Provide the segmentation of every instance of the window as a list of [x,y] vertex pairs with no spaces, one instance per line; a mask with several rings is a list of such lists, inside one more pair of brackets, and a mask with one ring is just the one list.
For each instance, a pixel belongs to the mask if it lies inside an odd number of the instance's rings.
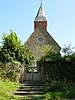
[[43,43],[43,38],[38,38],[38,42],[41,43]]

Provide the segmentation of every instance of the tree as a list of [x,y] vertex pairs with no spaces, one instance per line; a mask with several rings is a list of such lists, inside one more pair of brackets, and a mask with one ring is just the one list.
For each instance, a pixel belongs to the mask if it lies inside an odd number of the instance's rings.
[[[7,78],[11,80],[15,80],[13,79],[17,77],[16,75],[18,72],[20,66],[16,67],[16,62],[22,63],[21,64],[22,67],[22,64],[27,66],[28,65],[30,64],[33,58],[32,54],[29,49],[25,48],[26,47],[22,44],[20,39],[18,38],[16,33],[11,30],[10,29],[10,34],[7,34],[3,33],[2,42],[1,41],[2,45],[0,48],[0,61],[2,64],[2,68],[0,68],[1,69],[3,70],[0,70],[2,72],[0,72],[2,76],[3,77]],[[10,66],[9,64],[10,62]]]
[[68,56],[74,53],[73,52],[74,47],[71,47],[71,44],[67,45],[69,46],[65,46],[64,44],[64,48],[61,50],[62,52],[65,56]]
[[10,29],[10,34],[7,34],[7,36],[4,32],[2,39],[2,43],[1,41],[2,45],[2,48],[1,46],[0,51],[1,62],[5,63],[6,62],[13,62],[15,60],[19,61],[21,63],[29,64],[33,57],[31,53],[28,49],[25,48],[23,44],[21,44],[21,40],[18,38],[16,33],[11,30]]

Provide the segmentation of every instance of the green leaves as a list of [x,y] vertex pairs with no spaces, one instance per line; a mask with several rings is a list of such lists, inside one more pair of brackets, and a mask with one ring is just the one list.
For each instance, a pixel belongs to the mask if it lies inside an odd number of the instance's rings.
[[3,41],[2,42],[3,48],[9,48],[10,51],[15,51],[21,44],[20,38],[19,40],[16,34],[16,33],[11,30],[10,29],[10,34],[7,34],[7,36],[4,32],[2,39]]
[[10,29],[10,34],[7,34],[3,33],[2,41],[1,44],[2,42],[2,47],[0,49],[0,61],[4,63],[7,62],[14,62],[12,61],[16,60],[23,64],[29,64],[31,61],[33,57],[31,53],[28,49],[25,48],[23,44],[21,44],[21,40],[18,38],[16,33],[11,30]]
[[45,56],[42,57],[41,60],[48,61],[54,61],[60,58],[62,56],[58,53],[55,53],[51,51],[48,51]]
[[74,77],[75,79],[75,73],[74,75],[75,71],[75,53],[72,53],[70,48],[69,50],[70,47],[67,47],[67,51],[68,50],[65,56],[64,57],[60,57],[62,56],[58,53],[55,53],[51,51],[47,52],[47,54],[41,58],[41,59],[38,63],[38,65],[43,67],[44,71],[44,74],[47,80],[50,81],[55,80],[59,80],[62,81],[60,80],[64,81],[65,80],[67,82],[74,82],[75,83]]
[[[3,33],[2,42],[1,41],[2,45],[0,48],[0,61],[2,64],[2,66],[0,66],[1,67],[0,72],[1,76],[0,77],[4,79],[6,79],[6,78],[12,81],[19,81],[19,77],[20,71],[19,70],[21,66],[22,68],[22,65],[25,65],[25,67],[30,64],[33,58],[32,54],[28,48],[27,50],[23,44],[22,44],[20,39],[18,38],[16,33],[11,30],[10,29],[10,34],[7,34]],[[18,62],[17,64],[16,66],[16,62]],[[10,66],[9,64],[10,62]],[[20,66],[19,64],[20,62]]]
[[71,48],[71,44],[67,45],[69,46],[65,46],[65,44],[63,50],[62,48],[62,53],[66,56],[73,54],[73,51],[74,47]]

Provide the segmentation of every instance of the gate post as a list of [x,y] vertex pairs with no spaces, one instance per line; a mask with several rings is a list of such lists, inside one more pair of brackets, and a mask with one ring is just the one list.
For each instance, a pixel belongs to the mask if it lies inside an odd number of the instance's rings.
[[22,75],[21,80],[23,83],[25,79],[25,70],[24,66],[25,68],[24,64],[21,71],[21,77]]

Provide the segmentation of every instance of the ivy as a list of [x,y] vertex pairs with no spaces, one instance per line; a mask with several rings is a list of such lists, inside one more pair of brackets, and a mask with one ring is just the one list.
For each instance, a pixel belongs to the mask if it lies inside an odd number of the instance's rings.
[[59,81],[74,82],[75,84],[75,79],[74,81],[75,77],[75,53],[74,53],[70,55],[64,56],[63,59],[59,53],[57,53],[57,54],[51,51],[46,54],[46,55],[42,57],[38,63],[38,65],[43,67],[44,69],[44,75],[47,81]]

